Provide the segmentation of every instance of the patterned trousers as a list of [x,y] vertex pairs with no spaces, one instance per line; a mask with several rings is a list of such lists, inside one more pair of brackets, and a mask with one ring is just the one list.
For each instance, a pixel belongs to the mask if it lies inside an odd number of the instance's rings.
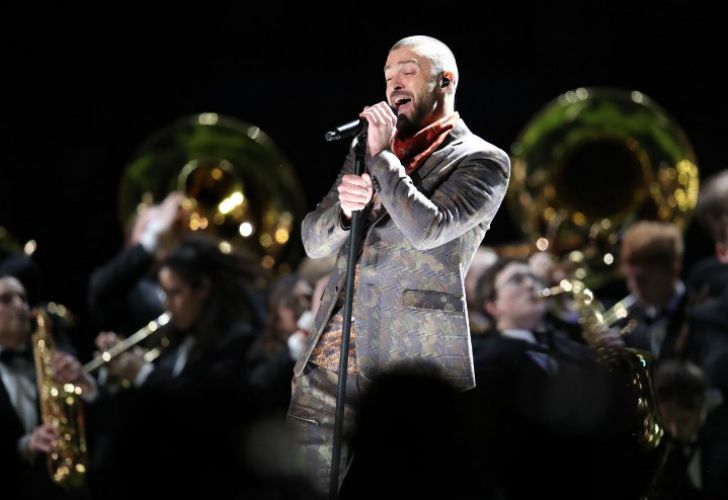
[[[294,378],[292,384],[292,395],[287,418],[287,422],[293,433],[302,467],[318,491],[325,495],[329,492],[336,402],[337,373],[309,362],[301,375]],[[355,411],[363,390],[367,382],[359,375],[349,373],[347,377],[346,398],[344,417],[344,432],[339,470],[339,484],[352,457],[348,456],[346,444],[354,429]]]

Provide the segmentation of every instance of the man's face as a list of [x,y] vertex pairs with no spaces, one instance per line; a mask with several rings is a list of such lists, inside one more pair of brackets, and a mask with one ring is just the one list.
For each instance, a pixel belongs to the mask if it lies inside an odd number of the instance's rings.
[[25,290],[23,286],[16,278],[10,277],[4,277],[0,279],[0,346],[12,349],[16,349],[26,342],[30,333],[29,308]]
[[707,410],[703,407],[695,408],[686,408],[673,401],[666,401],[659,404],[659,408],[661,420],[666,429],[674,439],[684,443],[689,443],[699,432],[705,420]]
[[720,222],[721,228],[722,238],[716,244],[716,254],[719,261],[724,264],[728,264],[728,219],[724,219]]
[[516,262],[506,265],[497,275],[495,281],[496,299],[487,304],[488,312],[495,318],[499,329],[508,329],[512,328],[525,329],[534,329],[539,326],[546,312],[546,303],[537,295],[543,286],[542,282],[534,275],[526,264]]
[[625,277],[628,290],[637,296],[640,304],[660,308],[665,307],[675,291],[677,276],[676,272],[672,270],[656,264],[635,264],[623,263],[622,270]]
[[205,285],[199,288],[193,288],[180,277],[179,275],[169,268],[163,267],[159,273],[159,278],[160,284],[166,294],[165,305],[167,310],[172,316],[171,320],[175,327],[183,331],[188,330],[194,326],[199,319],[209,293],[209,285]]
[[402,135],[411,135],[438,119],[443,105],[438,98],[436,86],[437,75],[432,75],[432,66],[430,61],[410,47],[401,47],[390,52],[385,65],[386,96],[389,103],[395,109],[398,116],[397,127]]

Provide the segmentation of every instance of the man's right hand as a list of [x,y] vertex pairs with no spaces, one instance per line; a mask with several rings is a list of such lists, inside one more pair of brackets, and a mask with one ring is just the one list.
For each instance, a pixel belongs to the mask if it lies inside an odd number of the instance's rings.
[[340,205],[343,212],[347,219],[351,219],[352,212],[356,210],[362,210],[371,201],[373,194],[372,182],[369,174],[365,173],[361,176],[349,174],[342,177],[342,181],[338,187]]
[[28,444],[28,448],[31,454],[42,453],[49,453],[53,450],[55,442],[57,441],[59,437],[57,432],[51,424],[42,424],[34,429],[30,436]]
[[[131,381],[135,379],[145,362],[144,357],[144,352],[140,347],[135,347],[130,350],[122,353],[115,357],[106,364],[106,368],[110,375]],[[122,338],[112,332],[101,332],[96,338],[95,342],[96,346],[99,350],[94,354],[97,356],[122,341]]]

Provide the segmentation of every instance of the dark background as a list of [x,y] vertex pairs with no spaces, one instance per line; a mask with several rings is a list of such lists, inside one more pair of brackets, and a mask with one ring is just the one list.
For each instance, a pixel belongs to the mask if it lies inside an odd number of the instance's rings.
[[[697,153],[702,178],[727,166],[724,159],[726,95],[724,22],[715,7],[684,2],[610,3],[565,3],[533,7],[524,2],[469,2],[434,3],[327,2],[308,5],[270,1],[253,4],[218,5],[210,2],[165,8],[123,3],[110,3],[62,8],[31,4],[0,9],[0,52],[2,56],[0,142],[0,223],[20,240],[34,239],[39,243],[36,258],[46,274],[44,298],[65,303],[80,315],[83,335],[92,335],[84,310],[87,279],[91,270],[112,256],[123,244],[117,204],[118,184],[125,166],[145,139],[177,118],[200,112],[217,112],[257,125],[272,138],[297,171],[310,209],[329,188],[345,154],[346,144],[325,144],[321,134],[333,125],[355,118],[360,108],[384,98],[382,67],[390,45],[410,34],[428,34],[446,41],[457,57],[461,74],[456,107],[473,131],[506,150],[539,108],[564,91],[581,86],[610,86],[640,90],[661,105],[685,130]],[[485,243],[504,244],[520,239],[506,209],[499,212]],[[688,262],[712,251],[700,232],[689,229]]]

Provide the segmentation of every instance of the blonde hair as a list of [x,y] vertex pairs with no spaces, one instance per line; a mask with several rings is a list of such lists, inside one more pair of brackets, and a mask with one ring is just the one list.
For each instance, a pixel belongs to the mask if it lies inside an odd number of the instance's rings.
[[664,268],[671,268],[681,265],[684,253],[684,245],[681,233],[677,226],[671,223],[650,221],[640,221],[630,227],[623,237],[621,248],[621,262],[632,265],[639,265],[654,264]]

